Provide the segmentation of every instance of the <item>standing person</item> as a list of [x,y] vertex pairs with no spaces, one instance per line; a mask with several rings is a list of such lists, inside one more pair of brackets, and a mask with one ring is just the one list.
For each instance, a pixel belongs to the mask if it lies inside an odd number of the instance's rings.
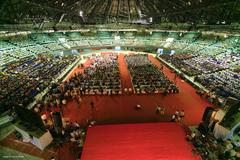
[[184,110],[181,110],[179,113],[180,121],[182,122],[185,115]]
[[163,70],[163,64],[161,62],[160,69],[162,72]]
[[77,95],[76,100],[77,98],[78,107],[80,107],[82,100],[81,96],[79,95]]
[[91,110],[91,114],[90,121],[92,121],[93,120],[95,116],[94,115],[94,111],[95,105],[93,101],[91,101],[90,104]]
[[174,113],[171,118],[171,122],[175,122],[176,120],[176,115]]
[[175,71],[174,78],[174,84],[178,83],[177,82],[177,78],[178,76],[176,72]]
[[178,122],[180,121],[180,113],[177,109],[175,113],[175,121]]
[[141,110],[142,108],[143,107],[139,104],[138,104],[135,106],[136,110]]
[[92,101],[91,100],[90,105],[92,110],[94,110],[94,102]]
[[156,114],[159,114],[161,112],[162,108],[160,106],[159,107],[157,103],[156,108]]

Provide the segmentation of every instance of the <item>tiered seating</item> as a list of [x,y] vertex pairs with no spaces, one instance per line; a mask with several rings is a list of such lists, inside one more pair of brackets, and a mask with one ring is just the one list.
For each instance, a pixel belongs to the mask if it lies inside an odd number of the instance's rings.
[[0,51],[0,66],[2,66],[9,63],[14,61],[17,60],[16,58],[9,56],[9,54],[5,52]]
[[65,57],[61,59],[51,58],[46,59],[42,57],[43,58],[37,59],[35,58],[22,61],[18,61],[12,64],[7,65],[5,69],[3,69],[3,73],[1,73],[0,82],[0,110],[2,111],[11,108],[15,106],[21,106],[26,107],[29,103],[33,101],[34,97],[43,90],[50,85],[50,84],[63,70],[65,68],[71,63],[77,59],[74,57]]
[[54,42],[56,41],[47,35],[48,34],[42,33],[43,34],[38,33],[40,34],[32,34],[31,33],[30,38],[39,44],[55,43]]
[[5,52],[5,54],[6,54],[17,59],[20,59],[35,55],[36,54],[32,54],[34,53],[27,51],[24,47],[23,49],[19,48],[20,49],[10,50]]
[[10,43],[9,43],[5,41],[0,41],[0,51],[8,50],[16,48],[15,46]]
[[27,48],[26,49],[30,52],[37,54],[42,53],[49,53],[50,50],[45,47],[41,45],[37,45],[35,46],[31,46]]
[[149,93],[160,93],[172,91],[174,92],[178,92],[177,87],[170,82],[163,72],[158,69],[157,66],[153,65],[146,55],[130,55],[125,57],[132,79],[132,82],[136,93],[144,93],[142,94]]
[[156,40],[165,41],[167,37],[167,34],[166,33],[158,32],[152,32],[151,36],[150,37],[151,40]]
[[208,46],[209,44],[209,42],[207,41],[198,40],[191,43],[190,41],[189,45],[184,48],[185,52],[187,52],[187,51],[191,53],[196,52],[197,52],[202,49]]
[[178,40],[173,42],[175,43],[172,45],[171,44],[171,49],[175,49],[174,50],[178,49],[178,53],[179,52],[183,51],[180,49],[183,49],[190,45],[189,42]]
[[198,54],[201,55],[205,54],[206,55],[211,56],[215,56],[223,52],[225,52],[225,49],[220,46],[214,45],[207,47],[206,48],[199,51]]
[[233,66],[238,65],[240,62],[240,55],[236,54],[238,53],[229,52],[231,51],[227,51],[225,52],[224,52],[215,56],[215,60],[221,65],[225,68],[229,68]]
[[33,100],[34,96],[36,96],[37,93],[44,87],[38,83],[39,82],[35,80],[28,77],[24,75],[18,75],[12,74],[14,75],[9,74],[5,74],[0,76],[0,87],[1,91],[0,96],[0,111],[4,111],[10,109],[15,106],[17,105],[24,106],[24,107]]
[[47,44],[45,44],[41,45],[43,46],[51,51],[60,50],[64,49],[65,48],[61,45],[57,43],[51,43]]
[[79,32],[68,32],[70,33],[66,33],[66,39],[68,39],[70,41],[77,41],[81,39],[81,36]]
[[189,66],[188,69],[190,70],[185,73],[191,75],[204,74],[214,72],[219,70],[224,69],[216,60],[211,57],[207,56],[198,56],[193,58],[182,61]]
[[226,70],[222,71],[210,74],[201,75],[196,77],[195,80],[202,84],[209,89],[214,92],[218,95],[226,98],[226,97],[230,96],[235,97],[239,99],[240,97],[240,73],[229,70]]
[[88,40],[88,42],[90,45],[91,46],[101,46],[101,42],[97,39],[92,39],[94,40]]
[[186,74],[190,76],[209,73],[224,69],[224,67],[228,67],[221,64],[223,63],[223,62],[217,59],[205,55],[201,56],[196,56],[189,54],[180,54],[170,55],[164,54],[160,56],[160,57],[171,63],[176,67]]
[[81,40],[79,41],[74,41],[75,45],[75,47],[79,47],[88,46],[90,45],[88,41],[86,40]]
[[106,32],[102,31],[103,32],[98,32],[98,36],[100,40],[106,39],[110,39],[114,38],[110,32]]
[[113,40],[107,39],[101,39],[100,41],[104,47],[105,46],[112,45],[113,44]]
[[183,53],[184,54],[173,54],[175,55],[164,54],[159,56],[168,62],[172,64],[177,68],[181,70],[183,72],[189,75],[193,75],[197,73],[198,73],[200,72],[196,69],[192,67],[191,67],[185,63],[184,64],[184,60],[190,59],[194,57],[197,57],[191,54],[187,54]]
[[35,41],[34,41],[30,39],[12,39],[8,41],[10,42],[8,43],[11,43],[15,45],[16,46],[21,47],[25,47],[32,46],[36,45]]

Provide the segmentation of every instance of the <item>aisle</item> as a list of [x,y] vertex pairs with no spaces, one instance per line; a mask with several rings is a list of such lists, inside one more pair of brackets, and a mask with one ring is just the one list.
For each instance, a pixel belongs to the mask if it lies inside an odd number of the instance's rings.
[[[176,85],[179,87],[180,93],[174,95],[173,103],[177,103],[174,105],[178,106],[182,106],[185,111],[186,115],[190,115],[185,118],[185,121],[190,121],[194,119],[195,119],[194,116],[201,117],[203,114],[204,109],[208,106],[212,106],[212,104],[205,99],[204,99],[197,94],[195,88],[194,88],[189,84],[179,77],[176,80]],[[164,66],[163,70],[164,74],[168,77],[169,80],[174,81],[175,72],[174,74],[170,69],[165,66]],[[151,55],[148,56],[153,63],[159,67],[161,66],[161,62],[156,58]]]
[[132,83],[131,80],[131,76],[128,70],[127,64],[124,57],[124,54],[120,53],[118,57],[119,67],[120,74],[122,87],[122,90],[124,90],[124,88],[129,88],[133,89]]

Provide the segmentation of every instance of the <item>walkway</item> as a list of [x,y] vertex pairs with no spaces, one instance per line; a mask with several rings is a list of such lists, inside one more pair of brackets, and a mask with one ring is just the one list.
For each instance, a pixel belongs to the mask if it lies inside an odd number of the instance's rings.
[[132,82],[131,81],[131,76],[128,69],[127,64],[125,60],[124,55],[123,53],[120,53],[118,57],[119,67],[120,74],[121,78],[122,90],[124,90],[124,88],[131,88],[133,90]]

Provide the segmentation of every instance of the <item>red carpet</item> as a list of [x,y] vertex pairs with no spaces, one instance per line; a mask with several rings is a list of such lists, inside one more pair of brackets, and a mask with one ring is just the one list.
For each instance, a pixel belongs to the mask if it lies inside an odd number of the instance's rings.
[[192,147],[185,139],[185,133],[181,126],[175,123],[145,123],[143,124],[136,124],[114,125],[106,125],[94,126],[87,131],[87,136],[82,155],[81,160],[195,160],[200,158],[194,156],[192,152]]
[[132,83],[131,80],[131,76],[128,70],[126,60],[125,62],[124,54],[121,54],[120,52],[118,59],[120,66],[119,64],[119,69],[121,77],[122,90],[123,89],[124,91],[124,88],[129,88],[133,89]]

